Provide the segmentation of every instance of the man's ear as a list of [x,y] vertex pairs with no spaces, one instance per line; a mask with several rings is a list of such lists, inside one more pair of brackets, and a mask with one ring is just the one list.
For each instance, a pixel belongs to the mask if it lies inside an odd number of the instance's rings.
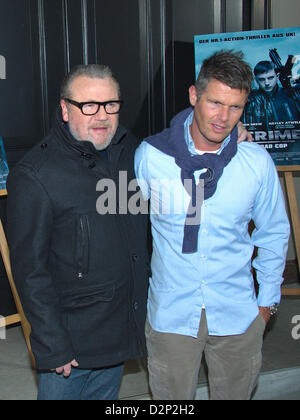
[[64,122],[68,122],[69,120],[69,114],[67,105],[65,101],[63,100],[61,100],[60,103],[62,111],[62,118]]
[[189,89],[189,94],[190,104],[194,107],[196,105],[198,98],[196,87],[193,84]]

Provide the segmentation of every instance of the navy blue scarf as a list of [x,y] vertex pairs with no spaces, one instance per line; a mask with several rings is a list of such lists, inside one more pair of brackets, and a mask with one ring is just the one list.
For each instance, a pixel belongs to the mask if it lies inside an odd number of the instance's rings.
[[[192,155],[189,151],[185,139],[184,125],[186,120],[192,111],[191,108],[180,113],[172,120],[170,128],[165,130],[161,133],[148,138],[145,141],[162,152],[175,158],[175,163],[181,168],[181,180],[191,199],[187,216],[184,228],[184,235],[182,253],[195,253],[198,249],[198,237],[200,226],[200,220],[202,199],[205,200],[213,196],[217,188],[217,184],[225,168],[237,152],[237,144],[238,132],[237,127],[233,130],[230,141],[220,154],[208,153],[201,155]],[[208,169],[205,173],[201,174],[198,186],[196,186],[194,172],[203,169]]]

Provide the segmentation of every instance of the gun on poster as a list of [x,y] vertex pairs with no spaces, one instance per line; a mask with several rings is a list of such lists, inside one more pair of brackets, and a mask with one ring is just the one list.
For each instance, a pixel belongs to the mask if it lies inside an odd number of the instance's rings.
[[276,48],[270,50],[269,55],[271,59],[275,66],[275,71],[280,81],[282,86],[289,94],[295,102],[295,106],[300,114],[300,95],[299,91],[300,85],[300,76],[296,78],[293,78],[292,69],[297,60],[297,56],[289,55],[285,66],[282,65],[281,60]]
[[195,37],[196,73],[197,76],[204,59],[219,49],[232,49],[238,51],[243,51],[246,60],[252,66],[254,79],[252,90],[242,118],[244,124],[253,135],[255,141],[263,146],[268,150],[277,166],[284,165],[300,165],[300,28],[287,28],[259,31],[251,31],[234,33],[216,34]]

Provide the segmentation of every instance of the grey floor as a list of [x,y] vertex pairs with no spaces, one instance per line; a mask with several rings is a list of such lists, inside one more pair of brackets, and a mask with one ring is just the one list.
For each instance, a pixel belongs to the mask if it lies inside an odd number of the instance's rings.
[[[259,386],[253,399],[287,399],[300,400],[300,325],[297,329],[297,324],[292,324],[298,314],[298,322],[300,322],[300,297],[284,297],[281,304],[279,313],[269,326],[266,332],[263,350],[263,366]],[[37,392],[36,376],[31,367],[26,347],[20,326],[6,330],[6,339],[0,341],[0,400],[35,400]],[[120,391],[120,399],[137,400],[150,399],[146,363],[144,359],[126,362],[125,369]],[[206,375],[205,360],[199,378],[199,386],[196,399],[208,399],[207,375]]]

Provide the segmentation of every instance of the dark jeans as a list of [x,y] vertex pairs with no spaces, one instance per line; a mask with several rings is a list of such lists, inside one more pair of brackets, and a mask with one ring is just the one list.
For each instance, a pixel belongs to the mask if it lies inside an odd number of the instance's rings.
[[73,368],[70,377],[66,378],[62,375],[59,375],[55,372],[38,374],[39,383],[38,396],[38,400],[118,400],[118,394],[123,371],[123,364],[114,367],[108,368],[88,370]]

